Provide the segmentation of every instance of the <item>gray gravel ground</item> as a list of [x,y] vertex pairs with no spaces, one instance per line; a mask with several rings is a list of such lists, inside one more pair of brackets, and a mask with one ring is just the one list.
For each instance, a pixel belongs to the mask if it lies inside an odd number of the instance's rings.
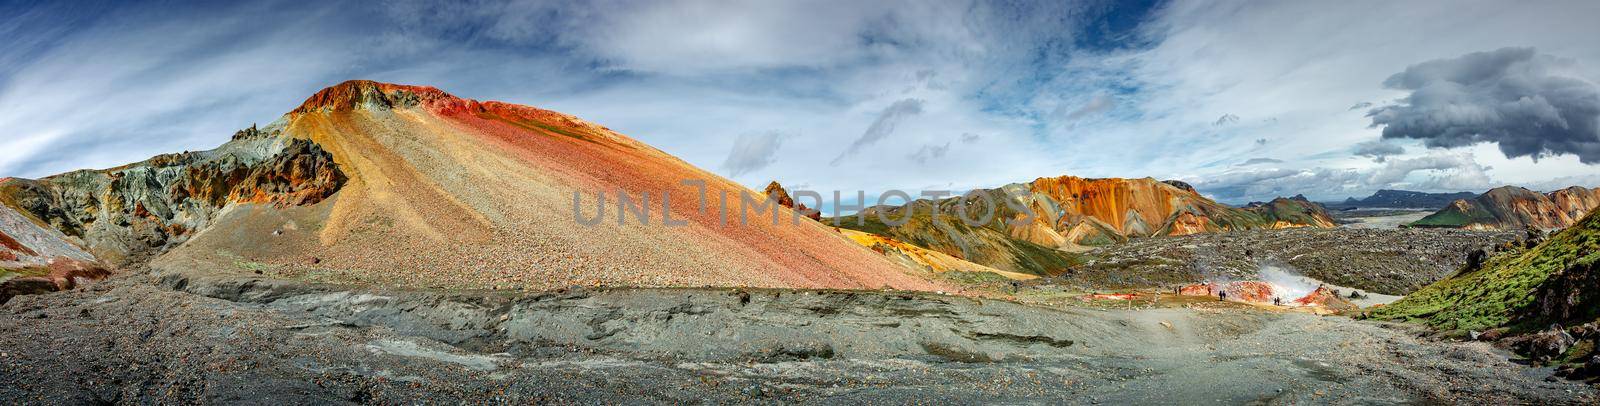
[[1524,231],[1481,231],[1430,229],[1297,228],[1277,230],[1252,230],[1173,237],[1144,238],[1101,248],[1087,253],[1090,261],[1066,275],[1037,283],[1079,286],[1096,289],[1141,288],[1193,283],[1203,280],[1258,279],[1263,265],[1284,267],[1306,276],[1333,284],[1390,295],[1403,295],[1452,274],[1464,264],[1468,252],[1525,237]]
[[0,404],[171,403],[316,404],[343,403],[794,403],[824,401],[847,403],[1294,404],[1510,403],[1593,404],[1597,394],[1588,385],[1548,379],[1549,371],[1520,366],[1486,344],[1429,342],[1413,328],[1297,313],[1181,308],[1138,310],[1051,309],[998,301],[913,293],[713,289],[641,289],[579,290],[533,294],[356,290],[256,280],[134,275],[71,292],[19,297],[0,307]]

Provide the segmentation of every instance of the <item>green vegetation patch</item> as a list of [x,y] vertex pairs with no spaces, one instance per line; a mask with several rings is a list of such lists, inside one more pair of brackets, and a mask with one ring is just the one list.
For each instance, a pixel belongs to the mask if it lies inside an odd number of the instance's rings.
[[45,276],[49,275],[49,270],[41,267],[15,268],[0,267],[0,283],[14,278],[36,276]]
[[13,277],[42,276],[47,276],[50,272],[48,268],[38,267],[14,268],[4,267],[0,267],[0,277],[8,278]]
[[1478,269],[1465,272],[1423,288],[1399,301],[1369,313],[1373,318],[1423,323],[1436,328],[1451,330],[1480,330],[1502,326],[1511,327],[1513,331],[1526,331],[1542,327],[1535,325],[1509,325],[1534,302],[1537,287],[1557,272],[1576,266],[1591,266],[1600,259],[1600,215],[1592,213],[1578,224],[1554,236],[1532,249],[1495,256]]
[[1497,220],[1490,212],[1475,207],[1465,212],[1453,206],[1425,217],[1410,224],[1415,227],[1437,227],[1456,228],[1475,223],[1493,224]]
[[275,266],[268,264],[259,262],[247,261],[236,261],[235,266],[240,270],[255,273],[261,273],[274,270]]
[[[932,209],[925,200],[914,202],[914,212],[904,225],[894,226],[883,223],[875,213],[868,213],[860,225],[855,215],[838,217],[839,227],[881,235],[924,248],[945,253],[975,263],[1005,270],[1044,276],[1058,275],[1083,262],[1080,255],[1010,237],[1002,226],[1006,213],[1002,212],[984,226],[974,227],[966,225],[959,216],[950,213],[954,208],[944,207],[936,220],[932,213]],[[903,210],[892,210],[884,215],[891,220],[899,220],[905,215]],[[833,226],[834,218],[824,218],[822,223]]]

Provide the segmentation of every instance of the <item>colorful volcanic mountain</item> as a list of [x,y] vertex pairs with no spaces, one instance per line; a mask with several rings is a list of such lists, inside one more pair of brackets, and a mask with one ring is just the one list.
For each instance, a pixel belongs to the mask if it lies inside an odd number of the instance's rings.
[[[7,179],[0,183],[8,235],[56,236],[108,266],[291,277],[336,283],[381,283],[415,287],[540,288],[588,285],[941,289],[935,277],[900,265],[813,220],[791,222],[792,210],[775,206],[765,213],[780,214],[781,222],[722,220],[718,206],[736,213],[739,206],[715,204],[722,193],[733,203],[746,193],[761,198],[760,194],[609,129],[565,114],[514,104],[458,98],[432,87],[351,81],[324,89],[272,124],[243,130],[216,150],[165,155],[117,168],[78,171],[36,180]],[[47,252],[40,244],[11,244],[7,238],[5,256]],[[634,205],[618,207],[618,193],[626,194]],[[663,194],[671,197],[670,211],[662,207]],[[702,208],[702,186],[712,207]],[[607,215],[588,226],[599,209]],[[641,207],[650,223],[638,220]],[[60,256],[79,255],[63,248]],[[664,226],[667,218],[682,225]]]
[[[1334,228],[1335,223],[1323,207],[1302,197],[1280,198],[1242,208],[1229,207],[1201,195],[1185,182],[1148,179],[1058,177],[1045,178],[971,193],[966,219],[980,219],[992,201],[996,219],[977,227],[966,224],[958,213],[962,198],[914,201],[906,205],[870,207],[860,212],[860,216],[845,216],[825,222],[906,242],[997,269],[1040,275],[1060,274],[1076,262],[1070,252],[1140,237],[1173,236],[1234,230],[1309,227]],[[1029,218],[1033,221],[1013,221]]]
[[1461,228],[1470,229],[1514,229],[1531,228],[1549,230],[1570,227],[1591,211],[1600,207],[1600,190],[1575,186],[1547,193],[1541,193],[1517,186],[1501,186],[1471,199],[1459,199],[1430,215],[1410,224],[1415,227]]

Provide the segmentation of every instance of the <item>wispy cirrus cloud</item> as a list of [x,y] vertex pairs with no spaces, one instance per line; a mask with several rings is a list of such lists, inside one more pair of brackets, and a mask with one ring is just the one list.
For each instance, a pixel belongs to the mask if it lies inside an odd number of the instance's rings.
[[763,169],[774,163],[784,140],[788,135],[775,131],[760,133],[749,133],[740,135],[735,141],[731,150],[721,167],[732,176],[737,176]]
[[941,145],[924,145],[910,155],[911,159],[919,164],[925,165],[932,162],[935,162],[943,158],[949,151],[951,144],[946,143]]
[[846,158],[857,153],[862,148],[878,142],[894,132],[897,126],[903,121],[910,117],[923,113],[923,99],[907,98],[896,101],[882,110],[864,132],[830,163],[836,166]]
[[1249,159],[1238,164],[1235,166],[1247,166],[1254,165],[1271,164],[1282,163],[1285,161],[1278,159],[1261,157]]

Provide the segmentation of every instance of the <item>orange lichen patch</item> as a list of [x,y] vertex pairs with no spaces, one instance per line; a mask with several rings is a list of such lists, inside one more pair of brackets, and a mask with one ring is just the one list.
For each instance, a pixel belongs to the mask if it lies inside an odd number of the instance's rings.
[[1337,294],[1332,289],[1329,289],[1324,286],[1318,286],[1315,290],[1305,296],[1290,302],[1290,305],[1298,305],[1298,307],[1311,307],[1324,308],[1338,312],[1341,310],[1351,310],[1358,307]]
[[1245,301],[1259,303],[1270,303],[1275,295],[1273,286],[1265,282],[1253,281],[1240,281],[1229,283],[1227,289],[1230,298]]
[[1315,306],[1325,304],[1327,300],[1327,296],[1332,296],[1332,293],[1324,287],[1319,287],[1319,288],[1303,297],[1292,300],[1290,304],[1302,306]]
[[1198,284],[1186,285],[1179,288],[1179,294],[1193,296],[1211,296],[1216,294],[1217,284],[1211,283],[1213,284]]
[[1136,294],[1126,293],[1128,294],[1091,294],[1083,296],[1082,299],[1086,301],[1091,300],[1134,300],[1140,297]]
[[[1226,290],[1228,300],[1245,302],[1264,305],[1274,304],[1274,298],[1279,297],[1281,289],[1267,282],[1255,281],[1237,281],[1219,284],[1196,284],[1179,287],[1179,293],[1183,295],[1217,297],[1217,291]],[[1324,286],[1320,286],[1312,292],[1299,298],[1283,301],[1281,306],[1309,308],[1318,312],[1334,312],[1358,308],[1354,304],[1339,296],[1333,291]]]

